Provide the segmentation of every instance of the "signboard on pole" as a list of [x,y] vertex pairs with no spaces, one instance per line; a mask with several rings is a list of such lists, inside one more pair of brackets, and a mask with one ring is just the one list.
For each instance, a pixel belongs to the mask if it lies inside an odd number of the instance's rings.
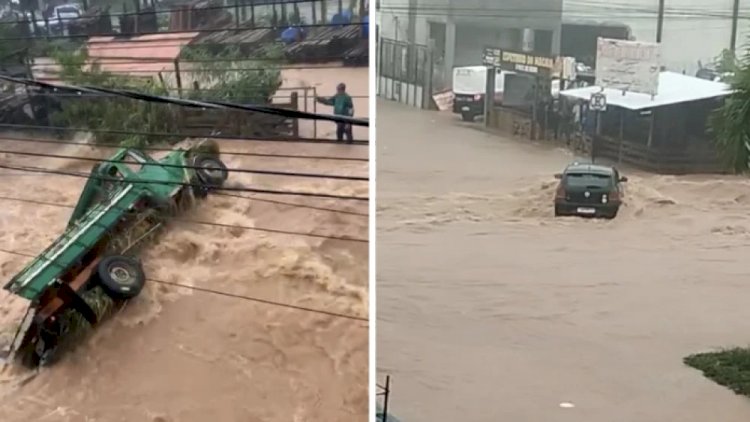
[[602,111],[602,112],[606,111],[607,106],[607,102],[606,95],[602,93],[592,93],[590,100],[590,109],[593,111]]
[[658,94],[658,86],[661,63],[661,44],[598,38],[597,45],[597,53],[595,74],[596,84],[600,87],[653,95]]
[[555,60],[551,57],[541,56],[532,54],[509,51],[495,48],[485,47],[483,57],[483,64],[487,66],[493,66],[504,70],[513,71],[521,73],[549,77],[552,73],[555,66]]

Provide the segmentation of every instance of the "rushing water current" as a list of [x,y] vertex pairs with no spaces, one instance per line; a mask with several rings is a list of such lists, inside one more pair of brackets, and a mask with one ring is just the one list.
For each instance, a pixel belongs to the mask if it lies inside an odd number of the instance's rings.
[[750,420],[750,401],[708,380],[682,363],[682,357],[696,352],[750,343],[750,287],[745,259],[750,251],[750,180],[737,177],[701,176],[682,177],[662,176],[621,169],[630,179],[626,188],[626,203],[615,221],[601,221],[553,217],[554,175],[576,157],[562,149],[487,134],[449,114],[414,110],[387,102],[378,102],[378,158],[377,357],[380,378],[389,373],[393,378],[391,409],[404,421],[512,421],[737,422]]

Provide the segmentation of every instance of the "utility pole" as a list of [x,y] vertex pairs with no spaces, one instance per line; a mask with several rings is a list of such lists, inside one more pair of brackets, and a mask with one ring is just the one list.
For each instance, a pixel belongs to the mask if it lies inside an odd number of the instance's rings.
[[736,47],[737,29],[738,25],[739,5],[739,0],[734,0],[733,5],[732,26],[731,30],[730,51],[735,52]]
[[665,0],[659,0],[658,18],[657,23],[657,29],[656,42],[661,44],[662,39],[663,27]]

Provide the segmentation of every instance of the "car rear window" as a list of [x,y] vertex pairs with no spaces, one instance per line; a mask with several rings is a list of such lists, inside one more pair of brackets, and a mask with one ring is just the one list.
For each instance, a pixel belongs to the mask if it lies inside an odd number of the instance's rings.
[[594,187],[603,188],[610,187],[612,183],[612,176],[610,175],[590,173],[567,173],[565,180],[566,185],[572,187]]
[[71,13],[75,14],[79,13],[78,9],[71,7],[67,6],[69,7],[61,7],[57,9],[57,12],[62,13]]

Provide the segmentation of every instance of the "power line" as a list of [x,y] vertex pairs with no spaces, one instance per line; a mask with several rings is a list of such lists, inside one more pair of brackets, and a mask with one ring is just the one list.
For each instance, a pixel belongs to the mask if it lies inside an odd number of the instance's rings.
[[208,293],[265,304],[303,311],[316,313],[336,317],[366,322],[370,322],[368,318],[361,317],[357,316],[312,308],[278,302],[245,295],[234,294],[228,292],[188,285],[149,278],[148,280],[153,282],[180,287],[202,292]]
[[[93,98],[114,98],[119,96],[104,94],[73,94],[49,92],[29,92],[27,95],[31,96],[61,98],[82,98],[86,97]],[[187,89],[183,86],[182,91],[203,92],[209,94],[213,92],[217,92],[221,90],[212,89],[192,88]],[[275,95],[268,98],[275,99],[288,99],[293,97],[290,95]],[[349,96],[354,99],[362,99],[369,98],[369,95],[350,95]],[[36,78],[39,80],[51,80],[54,78]],[[181,88],[169,88],[170,91],[177,91]],[[315,98],[309,95],[308,100],[315,100]],[[304,96],[299,97],[299,99],[304,101]],[[141,72],[155,73],[152,71],[144,71]],[[129,73],[134,71],[128,70]]]
[[[188,285],[186,284],[150,278],[147,278],[147,280],[155,283],[173,286],[201,292],[259,303],[274,306],[314,313],[340,318],[360,321],[369,322],[369,319],[353,315],[324,310],[279,302],[255,297],[247,295],[236,294],[224,291]],[[0,248],[0,252],[8,254],[30,258],[35,258],[39,257],[36,255]]]
[[[278,205],[282,205],[295,208],[302,208],[328,212],[358,216],[369,217],[368,213],[359,212],[332,208],[315,206],[290,202],[238,195],[217,192],[213,194],[219,196],[223,196],[242,199],[251,201],[268,203]],[[39,205],[43,205],[68,208],[73,208],[73,205],[62,204],[44,201],[22,198],[4,196],[0,196],[0,200],[6,200],[10,201],[31,203]],[[5,173],[0,176],[46,176],[42,174],[11,174]]]
[[367,217],[370,214],[360,212],[343,210],[324,207],[321,207],[275,200],[232,194],[224,193],[215,193],[215,195],[244,199],[259,202],[264,202],[274,204],[291,206],[293,207],[310,209],[323,211]]
[[[297,68],[281,67],[277,69],[261,68],[214,68],[180,69],[180,74],[189,74],[219,72],[248,72],[276,70],[280,71],[289,70],[330,69],[340,69],[344,66],[331,66],[326,68],[312,67],[301,67]],[[151,69],[128,69],[118,70],[114,68],[118,65],[128,66],[135,63],[121,62],[111,62],[102,64],[109,67],[102,70],[103,72],[117,75],[121,75],[126,73],[135,76],[144,74],[171,73],[177,71],[170,69],[163,70]],[[61,71],[50,71],[43,69],[38,69],[39,66],[61,66],[55,63],[50,63],[46,64],[36,64],[32,66],[32,70],[52,76],[56,76],[62,73]]]
[[200,101],[148,94],[127,90],[119,90],[88,86],[82,87],[70,85],[60,85],[4,75],[0,75],[0,80],[4,80],[22,85],[82,92],[106,93],[148,102],[172,104],[193,108],[249,111],[276,115],[291,118],[299,118],[323,120],[360,126],[369,126],[368,120],[350,117],[312,113],[267,106],[243,105],[221,101]]
[[[338,180],[361,181],[368,181],[370,177],[318,174],[312,173],[290,172],[267,170],[263,170],[240,168],[226,168],[228,172],[252,174],[256,174],[291,177],[314,178],[318,178]],[[122,160],[113,160],[109,159],[103,160],[98,158],[45,153],[26,152],[0,149],[0,154],[9,154],[25,156],[75,160],[91,162],[100,162],[104,161],[114,163],[128,164],[132,161]],[[173,164],[156,162],[152,163],[146,162],[138,164],[145,166],[156,166],[170,168],[174,168],[198,170],[215,170],[211,167]]]
[[[291,139],[287,138],[273,137],[257,137],[250,139],[241,139],[235,136],[219,135],[199,135],[176,132],[169,133],[164,132],[131,131],[123,130],[101,129],[94,129],[74,127],[54,126],[28,125],[0,123],[0,128],[41,130],[54,131],[61,131],[79,133],[89,132],[95,134],[123,135],[126,136],[134,135],[152,137],[175,138],[199,138],[254,142],[274,142],[297,143],[322,144],[331,144],[342,145],[341,141],[325,139],[309,138],[300,137]],[[347,145],[367,146],[370,142],[366,140],[355,140]]]
[[[3,164],[0,164],[0,168],[34,173],[34,172],[90,179],[114,182],[132,183],[139,184],[164,184],[164,181],[135,179],[120,179],[113,177],[96,176],[73,172],[35,167],[20,167]],[[212,189],[223,191],[231,191],[261,193],[267,194],[284,195],[303,196],[347,200],[368,201],[369,197],[349,196],[310,192],[288,191],[281,191],[269,189],[244,188],[236,187],[219,187]],[[172,184],[190,187],[203,187],[200,185],[182,182],[176,182]]]
[[[275,158],[298,159],[329,160],[340,161],[370,162],[368,158],[346,157],[317,156],[309,155],[296,155],[246,152],[240,151],[225,151],[221,150],[221,155],[258,157]],[[0,135],[0,142],[6,141],[13,142],[25,142],[64,145],[76,145],[85,147],[96,148],[120,149],[124,147],[119,144],[105,144],[59,140],[45,139],[27,138],[9,137],[4,135]],[[143,151],[166,152],[173,152],[175,148],[154,147],[145,146],[136,148]],[[255,141],[253,139],[243,141]]]
[[[176,12],[203,12],[211,10],[218,10],[242,8],[265,8],[276,9],[276,6],[281,6],[283,9],[287,5],[309,4],[313,7],[319,3],[314,0],[279,0],[273,3],[257,4],[240,4],[222,5],[188,8],[171,8],[148,11],[140,10],[140,11],[116,13],[108,13],[109,18],[132,16],[148,14],[164,14]],[[80,16],[71,18],[63,17],[54,17],[51,19],[63,21],[89,19],[97,16]],[[20,20],[18,21],[3,22],[0,24],[25,23],[34,23],[34,21],[28,20]],[[41,19],[36,22],[45,20]],[[344,10],[348,10],[346,7]]]
[[[531,9],[515,8],[480,8],[431,6],[414,8],[406,6],[384,6],[380,9],[385,12],[413,13],[420,16],[440,16],[494,18],[550,17],[550,18],[561,15],[565,18],[579,17],[586,18],[597,18],[602,16],[594,11],[571,11],[569,7],[548,9],[540,8]],[[657,9],[638,8],[623,3],[621,8],[614,4],[606,3],[606,5],[594,4],[585,7],[589,9],[598,7],[602,12],[610,12],[614,9],[620,12],[630,12],[626,17],[621,14],[606,16],[631,19],[637,18],[656,19]],[[700,11],[693,9],[681,9],[665,9],[667,16],[690,19],[695,18],[712,18],[731,19],[731,15],[726,13],[706,11]],[[746,16],[742,19],[750,19],[750,16]],[[642,15],[636,15],[632,13],[639,13]]]
[[[118,57],[105,56],[101,57],[97,56],[90,56],[81,62],[85,65],[129,64],[174,64],[175,59],[169,58],[149,58],[128,56]],[[289,65],[284,63],[278,64],[274,63],[265,67],[237,68],[230,68],[234,70],[268,70],[270,66],[278,67],[278,70],[299,70],[320,69],[324,70],[337,69],[341,69],[342,65],[334,65],[312,64],[302,66],[293,64]],[[257,60],[250,58],[224,58],[218,57],[214,60],[204,60],[178,59],[179,64],[206,63],[233,63],[254,62]],[[58,62],[48,62],[46,63],[33,63],[31,67],[62,67]],[[205,68],[201,68],[195,69],[180,69],[181,72],[192,71],[223,70],[211,67]]]
[[[289,231],[285,230],[268,228],[210,222],[177,217],[172,220],[190,224],[246,230],[255,231],[259,231],[277,234],[319,238],[331,240],[347,241],[359,243],[368,243],[368,240],[354,237],[327,235],[315,233],[309,233]],[[74,209],[74,205],[56,203],[45,201],[5,196],[0,195],[0,200],[24,203],[61,208]],[[254,198],[241,197],[245,199],[252,199]]]
[[[368,24],[359,22],[348,23],[335,25],[329,24],[312,24],[290,25],[268,26],[239,26],[227,28],[201,29],[170,31],[119,33],[114,33],[110,35],[94,35],[93,37],[134,37],[160,35],[189,34],[195,33],[200,34],[208,33],[231,32],[237,32],[263,30],[276,31],[284,27],[293,26],[297,28],[335,28],[340,29],[346,26],[350,27],[355,26],[361,27]],[[26,40],[36,38],[45,40],[56,39],[80,39],[92,37],[92,35],[86,34],[60,35],[48,35],[44,34],[38,37],[16,37],[0,38],[0,42],[5,41],[15,41]],[[154,42],[154,40],[131,40],[126,42]],[[193,44],[193,46],[200,45],[208,45],[208,43]],[[103,42],[111,42],[115,40],[102,41]],[[222,43],[216,43],[219,45],[226,45]]]

